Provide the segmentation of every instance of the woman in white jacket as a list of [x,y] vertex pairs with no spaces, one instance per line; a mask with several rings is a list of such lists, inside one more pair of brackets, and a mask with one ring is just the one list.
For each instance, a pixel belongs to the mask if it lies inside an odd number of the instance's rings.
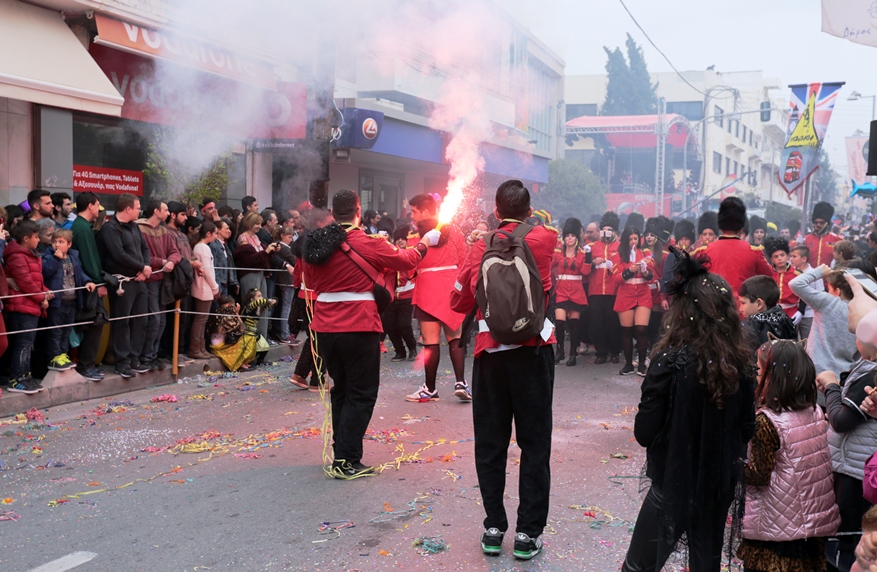
[[193,248],[194,255],[202,265],[200,272],[195,273],[191,294],[193,301],[193,311],[197,312],[194,316],[190,334],[189,357],[193,359],[208,359],[213,356],[206,351],[205,336],[205,330],[212,301],[219,296],[220,291],[215,276],[213,256],[209,244],[216,239],[216,226],[210,221],[204,221],[199,230],[199,241]]

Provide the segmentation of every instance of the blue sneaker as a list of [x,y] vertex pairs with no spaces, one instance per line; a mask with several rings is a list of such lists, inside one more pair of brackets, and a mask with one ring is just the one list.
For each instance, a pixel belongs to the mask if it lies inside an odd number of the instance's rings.
[[8,392],[21,393],[30,395],[38,393],[42,388],[31,378],[22,376],[9,381]]

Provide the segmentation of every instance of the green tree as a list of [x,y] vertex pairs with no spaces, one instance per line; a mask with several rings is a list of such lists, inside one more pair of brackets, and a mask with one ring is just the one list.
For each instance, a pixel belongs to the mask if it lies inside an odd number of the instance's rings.
[[169,197],[189,205],[199,204],[204,199],[218,201],[229,185],[228,162],[231,155],[231,144],[219,140],[215,135],[202,132],[183,132],[167,126],[159,125],[148,143],[144,173],[155,186],[153,190],[154,194]]
[[555,219],[573,216],[579,218],[585,223],[590,216],[603,213],[606,207],[605,189],[599,179],[584,165],[580,162],[566,159],[557,159],[549,163],[548,176],[548,183],[533,199],[534,208],[548,210]]
[[838,204],[840,197],[840,191],[837,185],[837,174],[832,166],[828,155],[822,147],[819,148],[818,161],[819,168],[813,176],[812,185],[813,199],[813,204],[818,201],[825,201],[834,204]]
[[608,116],[619,115],[637,115],[652,114],[656,112],[656,94],[657,84],[652,84],[642,50],[628,33],[626,42],[627,54],[627,59],[618,46],[614,50],[604,47],[607,57],[607,62],[605,68],[607,72],[607,89],[606,98],[600,110],[600,114]]

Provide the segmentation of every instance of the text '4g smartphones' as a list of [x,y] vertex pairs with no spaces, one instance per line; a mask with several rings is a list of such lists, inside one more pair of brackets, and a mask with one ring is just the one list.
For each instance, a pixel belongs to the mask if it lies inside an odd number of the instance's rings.
[[843,273],[849,274],[855,278],[860,283],[867,294],[874,299],[877,300],[877,283],[871,278],[859,269],[846,269]]

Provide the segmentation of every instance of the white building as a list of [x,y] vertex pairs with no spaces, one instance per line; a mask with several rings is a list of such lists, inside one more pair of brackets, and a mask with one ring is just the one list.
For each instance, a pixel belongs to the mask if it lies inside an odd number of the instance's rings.
[[[787,205],[797,205],[798,197],[788,198],[777,182],[777,172],[788,119],[786,86],[777,79],[765,78],[760,71],[736,72],[707,71],[683,71],[681,77],[674,73],[653,73],[650,80],[657,85],[657,95],[666,102],[666,113],[682,114],[692,124],[687,164],[690,181],[697,185],[697,195],[687,197],[686,205],[691,205],[694,199],[703,200],[736,179],[734,188],[715,194],[717,201],[734,189],[737,194],[754,194],[760,202],[774,201]],[[596,115],[605,98],[607,75],[587,75],[566,77],[565,96],[567,120],[584,115]],[[676,152],[665,170],[673,175],[674,181],[681,187],[685,157]],[[587,158],[587,150],[593,148],[593,142],[581,140],[566,148],[566,156]],[[767,100],[773,109],[769,122],[760,121],[760,105]]]

